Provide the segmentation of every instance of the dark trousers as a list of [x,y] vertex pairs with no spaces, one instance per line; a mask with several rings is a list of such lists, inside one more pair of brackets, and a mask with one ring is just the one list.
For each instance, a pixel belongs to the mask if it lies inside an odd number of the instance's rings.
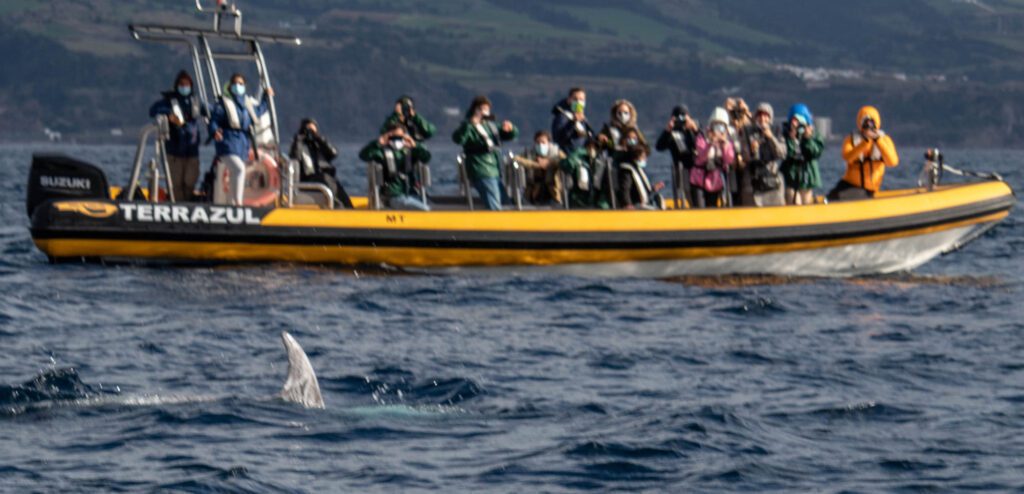
[[834,188],[828,193],[827,198],[829,202],[835,202],[853,200],[857,200],[873,198],[875,193],[849,183],[844,180],[840,180]]

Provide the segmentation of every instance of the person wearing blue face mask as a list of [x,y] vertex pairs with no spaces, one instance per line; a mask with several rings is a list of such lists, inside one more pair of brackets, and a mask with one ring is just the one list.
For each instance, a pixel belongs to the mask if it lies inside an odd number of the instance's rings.
[[264,132],[263,116],[268,112],[269,99],[274,94],[272,88],[267,88],[260,101],[248,96],[245,78],[237,73],[231,77],[225,93],[214,107],[209,125],[209,131],[216,143],[216,159],[227,168],[230,180],[229,202],[233,205],[242,205],[244,194],[244,182],[246,163],[250,161],[250,153],[253,149],[253,137]]
[[171,91],[163,92],[162,97],[150,107],[149,116],[153,118],[159,115],[166,116],[170,125],[170,133],[165,145],[170,173],[169,181],[172,185],[176,201],[187,201],[193,199],[193,191],[199,176],[199,147],[200,143],[199,122],[206,112],[193,92],[193,80],[187,71],[182,70],[176,76]]
[[562,204],[562,185],[558,172],[559,164],[566,156],[557,144],[553,143],[551,134],[545,131],[539,131],[535,134],[533,146],[529,147],[516,157],[517,162],[526,168],[526,175],[527,181],[525,195],[529,202],[534,205],[546,205],[552,202]]

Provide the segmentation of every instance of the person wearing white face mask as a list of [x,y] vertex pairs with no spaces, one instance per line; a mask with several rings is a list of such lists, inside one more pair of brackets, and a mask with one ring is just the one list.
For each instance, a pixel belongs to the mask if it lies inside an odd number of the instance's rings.
[[407,134],[406,127],[398,121],[389,125],[379,137],[365,146],[359,153],[359,158],[364,161],[380,163],[383,168],[383,183],[380,187],[381,196],[389,208],[399,210],[412,210],[429,211],[430,207],[421,200],[419,194],[421,186],[416,177],[416,163],[429,163],[432,155],[419,143]]
[[237,206],[242,205],[244,196],[244,183],[246,164],[250,159],[253,149],[254,126],[268,110],[270,97],[275,93],[268,86],[259,102],[246,95],[246,81],[242,75],[235,73],[231,78],[226,92],[214,108],[209,125],[209,131],[216,143],[216,158],[227,168],[230,179],[230,203]]
[[[627,147],[638,145],[649,147],[646,138],[637,125],[638,117],[635,106],[627,100],[622,99],[615,102],[611,109],[610,119],[604,126],[599,134],[598,139],[602,146],[603,150],[611,155],[616,165],[626,158]],[[624,138],[629,130],[635,130],[638,136],[635,142],[628,142]]]
[[165,145],[171,175],[168,180],[172,185],[176,201],[187,201],[193,199],[193,191],[199,176],[199,150],[200,140],[199,123],[201,118],[206,115],[207,111],[193,94],[193,80],[187,71],[182,70],[177,75],[171,91],[162,93],[162,98],[152,105],[149,112],[151,118],[160,115],[166,116],[170,125],[170,133]]
[[659,192],[664,186],[663,182],[652,184],[645,171],[649,150],[646,146],[635,144],[628,148],[619,168],[619,203],[623,209],[664,209],[664,202]]
[[463,148],[466,169],[470,180],[488,209],[492,211],[500,211],[503,200],[506,196],[501,185],[500,172],[502,143],[513,140],[518,136],[518,129],[508,120],[503,120],[500,126],[495,123],[496,119],[492,112],[491,100],[484,96],[477,96],[472,102],[461,125],[453,132],[452,141]]
[[530,203],[536,205],[546,205],[552,202],[562,204],[562,186],[558,170],[559,163],[566,157],[558,145],[552,142],[551,135],[545,131],[538,131],[534,137],[534,145],[516,157],[517,161],[527,169],[527,175],[526,196]]

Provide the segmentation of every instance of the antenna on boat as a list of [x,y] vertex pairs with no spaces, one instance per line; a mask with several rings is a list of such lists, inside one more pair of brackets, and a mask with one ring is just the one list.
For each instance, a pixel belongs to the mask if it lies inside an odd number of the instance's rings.
[[234,17],[234,27],[233,31],[236,36],[241,36],[242,14],[234,2],[229,2],[226,0],[216,0],[216,5],[207,7],[203,7],[202,0],[195,0],[197,10],[201,13],[212,13],[214,17],[213,31],[217,32],[221,32],[221,21],[223,16],[227,16]]

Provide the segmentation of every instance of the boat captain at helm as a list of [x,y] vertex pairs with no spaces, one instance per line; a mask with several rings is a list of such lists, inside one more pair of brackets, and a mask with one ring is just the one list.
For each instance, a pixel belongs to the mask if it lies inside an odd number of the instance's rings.
[[200,167],[199,160],[199,148],[200,144],[199,127],[200,120],[208,111],[193,94],[193,79],[187,71],[183,70],[176,75],[171,91],[162,93],[162,98],[154,103],[149,110],[149,116],[165,115],[170,123],[170,133],[166,143],[167,159],[171,176],[169,181],[172,185],[176,200],[187,201],[193,199],[193,191],[199,176]]
[[881,187],[886,168],[899,166],[899,158],[893,141],[881,128],[882,123],[879,111],[875,107],[865,106],[857,113],[858,130],[846,137],[842,150],[843,158],[847,163],[847,171],[841,180],[828,195],[829,201],[835,201],[873,197]]
[[216,159],[228,170],[230,181],[230,203],[239,207],[243,202],[245,169],[253,146],[252,137],[254,133],[253,128],[267,112],[269,97],[273,96],[273,89],[268,87],[259,102],[246,94],[245,78],[240,74],[231,75],[228,89],[213,109],[209,126],[209,131],[216,143]]

